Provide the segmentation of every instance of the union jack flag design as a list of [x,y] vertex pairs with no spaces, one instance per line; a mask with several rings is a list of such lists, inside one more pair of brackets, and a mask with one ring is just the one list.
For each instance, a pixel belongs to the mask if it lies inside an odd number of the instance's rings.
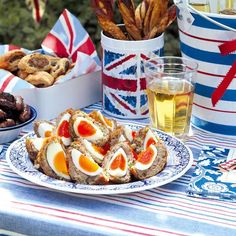
[[103,68],[102,72],[103,88],[103,108],[105,112],[116,117],[121,118],[127,117],[136,119],[148,117],[148,104],[147,97],[145,93],[146,85],[144,74],[144,62],[151,57],[163,55],[163,48],[151,52],[145,53],[119,53],[104,49],[103,52]]
[[[61,79],[55,83],[61,83],[67,80],[69,80],[80,75],[89,73],[100,70],[100,61],[94,46],[88,34],[83,27],[77,18],[71,14],[68,10],[64,10],[60,17],[41,45],[43,48],[32,51],[13,45],[0,45],[0,55],[2,55],[9,51],[17,49],[21,49],[27,54],[35,52],[57,56],[70,58],[75,64],[75,65],[71,72],[67,74]],[[34,86],[27,82],[14,75],[6,70],[0,69],[0,91],[10,92],[14,92],[18,91],[22,89],[27,89],[34,88]]]
[[78,52],[80,52],[88,55],[95,60],[97,64],[101,64],[99,59],[94,45],[86,30],[85,30],[78,19],[66,9],[65,9],[55,24],[52,29],[44,40],[41,45],[44,51],[50,54],[57,55],[55,56],[70,58],[74,62],[77,60]]

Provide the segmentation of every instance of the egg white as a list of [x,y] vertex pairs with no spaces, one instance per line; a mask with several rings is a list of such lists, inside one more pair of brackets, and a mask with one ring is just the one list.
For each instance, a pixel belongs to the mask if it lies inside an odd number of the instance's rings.
[[[71,115],[70,113],[65,113],[62,117],[57,127],[57,131],[58,133],[58,129],[63,121],[65,120],[69,122]],[[71,144],[72,140],[72,138],[70,137],[68,138],[64,137],[60,137],[62,141],[65,146],[69,146]]]
[[95,128],[96,132],[94,135],[87,137],[82,137],[90,141],[95,141],[95,140],[103,138],[103,134],[101,130],[95,125],[90,120],[83,117],[78,117],[75,121],[73,127],[74,130],[76,135],[80,137],[81,137],[79,133],[78,132],[77,128],[79,124],[81,121],[85,121],[87,122]]
[[99,111],[97,111],[97,113],[99,117],[103,123],[108,129],[113,130],[114,130],[114,124],[111,120],[112,126],[111,128],[108,124],[107,126],[107,124],[102,113]]
[[147,133],[146,134],[144,141],[143,148],[146,149],[147,147],[146,148],[148,140],[151,138],[153,138],[156,142],[157,144],[158,142],[158,140],[154,133],[149,129]]
[[[73,163],[77,169],[84,173],[85,174],[91,176],[95,176],[99,175],[102,171],[102,169],[100,166],[97,171],[93,172],[89,172],[85,170],[82,168],[81,167],[79,164],[79,162],[81,155],[84,155],[78,150],[73,148],[71,151],[71,155]],[[95,163],[91,158],[90,159],[91,161]]]
[[33,138],[31,139],[30,140],[31,144],[38,152],[40,150],[43,145],[45,139],[43,138]]
[[126,139],[123,134],[119,137],[118,142],[122,142],[126,141]]
[[[114,154],[109,164],[108,171],[108,172],[111,176],[120,177],[125,176],[127,172],[128,164],[127,156],[125,152],[122,148],[119,148]],[[119,168],[118,168],[114,170],[111,169],[111,165],[114,160],[119,154],[123,155],[126,160],[126,165],[124,170],[122,170]]]
[[38,127],[38,132],[40,137],[43,138],[45,137],[45,133],[48,131],[52,132],[54,127],[54,126],[45,122],[41,123],[40,123]]
[[151,148],[153,150],[154,154],[152,157],[151,161],[147,164],[146,165],[137,161],[136,160],[135,167],[136,169],[141,170],[145,170],[151,167],[157,155],[157,150],[155,145],[152,144],[148,147]]
[[92,145],[92,143],[85,139],[84,138],[83,142],[87,150],[97,158],[100,160],[103,160],[104,156],[100,153],[95,150]]
[[134,141],[133,140],[132,129],[126,125],[125,124],[124,129],[125,135],[130,142]]
[[47,160],[49,165],[54,172],[59,176],[64,178],[70,180],[70,176],[63,173],[59,172],[58,171],[55,167],[54,165],[54,161],[55,155],[59,152],[63,151],[64,153],[64,151],[60,143],[52,142],[52,143],[48,145],[46,153]]

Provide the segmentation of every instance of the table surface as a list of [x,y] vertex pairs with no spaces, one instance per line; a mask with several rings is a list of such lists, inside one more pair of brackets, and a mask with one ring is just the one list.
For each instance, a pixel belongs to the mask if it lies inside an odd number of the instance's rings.
[[[193,136],[185,144],[192,150],[194,158],[194,164],[188,172],[177,180],[163,186],[144,191],[126,194],[112,195],[85,195],[58,191],[37,185],[22,178],[11,170],[5,158],[5,153],[9,144],[4,145],[3,150],[0,156],[0,234],[9,235],[14,233],[29,235],[143,235],[229,235],[231,236],[236,234],[236,204],[231,202],[190,197],[186,195],[186,189],[191,178],[200,151],[203,145],[212,145],[231,148],[236,148],[236,139],[207,133],[199,130],[194,130]],[[101,104],[99,103],[84,109],[87,112],[96,109],[101,109]],[[134,122],[148,123],[147,119]],[[27,132],[24,130],[21,135]]]

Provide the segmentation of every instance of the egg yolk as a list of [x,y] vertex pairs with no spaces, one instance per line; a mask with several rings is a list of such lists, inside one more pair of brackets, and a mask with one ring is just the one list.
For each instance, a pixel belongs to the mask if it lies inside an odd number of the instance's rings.
[[132,131],[132,138],[134,139],[135,138],[137,133],[134,131]]
[[151,162],[153,155],[154,157],[154,152],[152,148],[150,147],[147,148],[147,149],[138,154],[137,161],[141,163],[147,165],[145,164],[149,164]]
[[156,140],[155,142],[154,137],[153,139],[152,137],[148,139],[147,143],[145,148],[147,148],[152,144],[156,144]]
[[120,154],[116,156],[112,162],[110,166],[110,169],[113,170],[117,169],[118,168],[122,170],[125,170],[126,165],[126,161],[125,157],[121,154]]
[[79,162],[80,167],[86,171],[89,172],[95,172],[99,169],[99,165],[94,162],[87,157],[83,155],[80,155]]
[[66,161],[65,153],[62,151],[59,152],[55,155],[53,163],[57,171],[66,175],[69,175]]
[[111,120],[110,120],[105,117],[104,116],[104,120],[106,124],[110,127],[112,127],[112,123]]
[[50,137],[52,135],[52,131],[49,130],[45,131],[45,135],[44,133],[45,137]]
[[101,147],[98,146],[94,144],[92,144],[93,149],[97,152],[103,155],[105,155],[107,151]]
[[69,127],[69,122],[67,120],[63,120],[60,125],[57,132],[58,132],[58,136],[68,138],[70,138]]
[[89,137],[95,134],[96,133],[96,129],[89,123],[85,121],[80,121],[80,122],[77,129],[78,129],[78,133],[83,137]]

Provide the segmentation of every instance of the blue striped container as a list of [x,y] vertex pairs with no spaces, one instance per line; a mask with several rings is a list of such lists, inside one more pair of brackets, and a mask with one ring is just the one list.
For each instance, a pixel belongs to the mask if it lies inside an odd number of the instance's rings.
[[[236,39],[236,31],[230,31],[223,28],[198,14],[197,12],[194,12],[189,9],[184,12],[182,8],[178,8],[178,25],[179,31],[181,52],[183,57],[194,59],[199,65],[196,82],[196,86],[194,98],[194,103],[192,117],[192,124],[197,127],[203,130],[224,135],[229,135],[236,136],[236,77],[231,83],[221,100],[213,107],[211,100],[211,95],[221,82],[233,63],[236,59],[236,55],[235,53],[225,56],[221,56],[218,46],[224,42]],[[236,30],[236,16],[230,16],[208,13],[209,14],[203,13],[211,19]],[[188,16],[192,17],[193,21],[191,25],[186,20]]]

